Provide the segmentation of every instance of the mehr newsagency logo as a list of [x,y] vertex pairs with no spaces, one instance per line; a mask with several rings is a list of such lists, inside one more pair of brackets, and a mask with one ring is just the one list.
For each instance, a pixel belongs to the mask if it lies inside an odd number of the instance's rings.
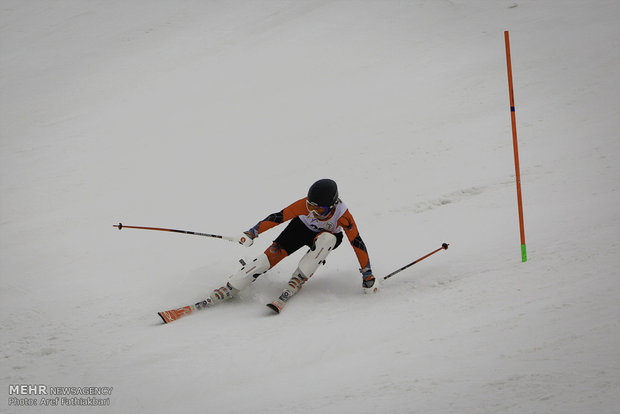
[[13,407],[24,406],[75,406],[84,407],[93,406],[97,407],[104,406],[110,406],[110,399],[113,391],[113,387],[103,386],[53,386],[42,384],[10,384],[8,391],[8,405]]

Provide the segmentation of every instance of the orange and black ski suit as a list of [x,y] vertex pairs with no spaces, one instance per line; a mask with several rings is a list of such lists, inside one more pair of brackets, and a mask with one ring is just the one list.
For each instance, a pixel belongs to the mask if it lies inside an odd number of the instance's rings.
[[[320,232],[327,231],[337,236],[339,244],[342,239],[343,230],[353,248],[359,262],[362,273],[371,273],[368,251],[359,233],[355,220],[344,203],[340,201],[335,205],[333,214],[325,219],[319,219],[310,214],[306,206],[306,196],[276,213],[271,214],[247,231],[254,237],[278,225],[288,221],[294,219],[274,242],[265,252],[272,267],[285,257],[295,251],[286,251],[289,244],[280,241],[291,237],[284,233],[308,233],[311,238],[302,243],[311,246],[312,242]],[[295,250],[302,246],[293,243],[288,250]]]

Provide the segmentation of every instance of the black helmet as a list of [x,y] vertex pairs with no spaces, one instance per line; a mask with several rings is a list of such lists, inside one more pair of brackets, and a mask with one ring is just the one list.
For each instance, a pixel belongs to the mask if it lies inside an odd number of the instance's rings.
[[318,206],[327,207],[333,207],[338,201],[339,196],[336,182],[330,179],[322,179],[315,182],[310,188],[308,192],[308,201]]

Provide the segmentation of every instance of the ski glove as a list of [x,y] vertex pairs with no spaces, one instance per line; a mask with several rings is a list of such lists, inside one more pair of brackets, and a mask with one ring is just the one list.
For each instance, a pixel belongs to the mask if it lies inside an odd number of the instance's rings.
[[362,270],[362,285],[364,293],[368,294],[377,292],[379,287],[379,280],[374,277],[370,268],[365,268],[367,269]]
[[250,247],[253,243],[254,238],[257,238],[252,233],[248,232],[244,232],[237,236],[237,241],[241,244],[246,247]]

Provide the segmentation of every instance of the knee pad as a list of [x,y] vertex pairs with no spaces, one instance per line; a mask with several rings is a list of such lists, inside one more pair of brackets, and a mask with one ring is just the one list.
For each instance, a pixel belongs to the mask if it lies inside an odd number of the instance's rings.
[[322,232],[315,239],[314,246],[301,259],[298,267],[299,271],[307,278],[310,278],[335,246],[337,241],[336,235],[326,232]]
[[229,282],[235,289],[242,290],[244,289],[252,282],[262,274],[271,268],[267,255],[263,253],[251,262],[247,264],[230,278]]

